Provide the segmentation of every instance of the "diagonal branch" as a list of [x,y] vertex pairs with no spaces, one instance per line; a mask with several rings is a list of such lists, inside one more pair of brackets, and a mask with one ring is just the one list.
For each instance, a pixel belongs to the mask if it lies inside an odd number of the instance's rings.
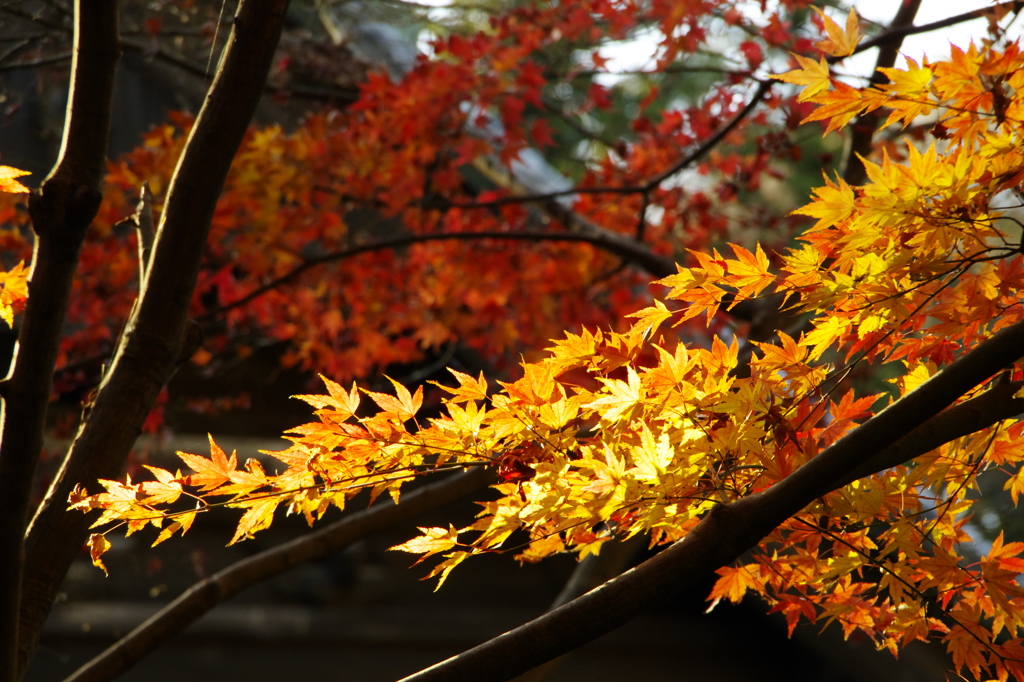
[[861,42],[854,51],[854,55],[889,43],[896,38],[901,40],[905,37],[934,31],[991,15],[997,11],[1003,10],[1016,13],[1024,9],[1024,0],[1008,0],[988,7],[984,7],[918,26],[909,25],[894,27],[871,39]]
[[851,432],[781,482],[767,490],[712,509],[687,537],[640,565],[570,603],[486,643],[404,679],[410,682],[449,682],[508,679],[613,630],[653,605],[709,576],[713,570],[733,562],[784,521],[821,496],[837,488],[852,473],[942,412],[947,406],[1022,356],[1024,349],[1024,322],[1018,322],[991,337]]
[[580,187],[541,193],[520,191],[515,194],[486,201],[462,202],[436,201],[427,207],[434,208],[491,208],[506,205],[538,202],[550,206],[555,199],[583,194],[610,194],[614,195],[633,194],[646,194],[657,188],[661,183],[702,159],[740,124],[756,107],[764,98],[775,82],[766,80],[760,82],[751,98],[740,111],[696,148],[659,173],[637,184],[618,186]]
[[83,422],[58,475],[31,524],[26,540],[26,568],[22,584],[24,597],[21,611],[20,664],[23,669],[62,579],[86,537],[88,519],[64,512],[68,495],[77,483],[117,476],[161,387],[169,380],[179,363],[193,351],[197,340],[189,331],[187,315],[213,213],[229,168],[259,100],[283,24],[287,0],[244,0],[239,6],[226,52],[172,179],[165,208],[140,289],[140,297],[92,403],[86,407]]

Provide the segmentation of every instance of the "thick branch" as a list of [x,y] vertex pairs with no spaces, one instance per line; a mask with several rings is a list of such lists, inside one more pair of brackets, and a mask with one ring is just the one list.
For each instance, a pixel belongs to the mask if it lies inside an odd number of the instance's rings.
[[1024,382],[1001,381],[980,395],[950,407],[904,436],[896,443],[873,456],[841,479],[835,487],[841,487],[853,481],[901,464],[951,441],[992,426],[1000,421],[1024,414],[1024,398],[1014,398],[1014,394],[1024,388]]
[[229,168],[260,97],[281,30],[288,0],[246,0],[240,4],[225,54],[206,101],[199,114],[169,188],[167,201],[140,291],[140,299],[126,327],[111,363],[57,478],[32,523],[26,542],[26,570],[23,585],[21,660],[26,661],[62,579],[85,538],[89,521],[81,515],[65,513],[66,500],[74,485],[117,476],[158,393],[177,367],[187,336],[187,315],[212,215]]
[[116,0],[76,1],[71,88],[61,149],[56,166],[30,201],[30,212],[35,236],[27,302],[10,374],[4,381],[0,466],[0,497],[4,502],[4,519],[0,527],[0,654],[0,680],[16,680],[19,612],[24,555],[23,541],[33,478],[41,447],[46,414],[65,313],[82,243],[87,229],[99,207],[110,123],[115,70],[119,55]]
[[687,537],[630,571],[560,608],[488,642],[405,679],[411,682],[506,680],[611,631],[652,606],[707,577],[714,570],[737,559],[788,518],[836,487],[860,466],[930,420],[970,390],[1022,356],[1024,352],[1024,322],[1019,322],[993,336],[822,452],[803,467],[768,490],[713,509]]
[[323,528],[238,562],[197,583],[149,619],[74,673],[64,682],[100,682],[111,679],[133,665],[154,648],[164,643],[217,605],[247,587],[281,573],[301,564],[328,556],[373,533],[457,501],[485,487],[491,480],[491,472],[482,468],[476,468],[403,495],[400,506],[387,502],[354,514]]

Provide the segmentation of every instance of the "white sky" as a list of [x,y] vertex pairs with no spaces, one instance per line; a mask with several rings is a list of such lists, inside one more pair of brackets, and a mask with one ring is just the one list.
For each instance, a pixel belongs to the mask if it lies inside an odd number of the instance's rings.
[[[987,20],[980,19],[941,29],[930,33],[908,36],[904,41],[900,52],[920,62],[923,54],[933,60],[949,56],[951,44],[966,48],[972,38],[979,39],[984,36],[987,28]],[[923,0],[914,24],[922,25],[995,4],[989,0]],[[857,0],[854,4],[860,16],[884,24],[889,24],[900,0]],[[874,63],[876,50],[868,54],[860,55],[853,68],[862,75],[867,75]],[[1010,30],[1010,35],[1020,35],[1020,27],[1015,24]],[[896,66],[901,67],[905,65],[904,60],[898,60]]]
[[[984,35],[988,23],[983,18],[928,33],[906,37],[900,52],[920,62],[922,55],[927,54],[932,61],[949,55],[949,44],[966,46],[972,37],[979,38]],[[609,59],[608,70],[614,72],[650,68],[653,64],[654,37],[642,37],[610,45],[602,49],[602,55]],[[924,0],[915,20],[916,25],[922,25],[994,4],[993,0]],[[890,22],[901,0],[852,0],[860,17],[886,25]],[[845,73],[868,77],[875,61],[876,51],[871,51],[844,62],[842,69]],[[444,7],[450,6],[451,0],[418,0],[418,4],[438,6],[438,12],[445,12]],[[1010,35],[1019,35],[1021,31],[1021,21],[1011,28]],[[842,25],[844,16],[830,10],[831,15]],[[905,66],[903,60],[898,60],[896,67]],[[618,79],[609,77],[607,85]],[[426,41],[421,41],[421,49],[426,46]]]
[[[911,36],[905,39],[901,52],[919,62],[924,53],[933,60],[948,56],[950,43],[965,47],[973,37],[983,37],[987,26],[986,20],[980,19],[928,33]],[[649,68],[653,65],[652,56],[654,45],[651,38],[640,38],[615,44],[602,49],[602,55],[610,59],[608,69],[613,72]],[[993,4],[990,0],[924,0],[914,24],[922,25]],[[855,0],[853,4],[862,18],[872,20],[885,25],[890,22],[901,0]],[[842,72],[868,77],[874,65],[877,51],[872,50],[842,64]],[[845,16],[830,10],[830,15],[842,25]],[[896,67],[903,67],[905,63],[902,59],[897,61]]]

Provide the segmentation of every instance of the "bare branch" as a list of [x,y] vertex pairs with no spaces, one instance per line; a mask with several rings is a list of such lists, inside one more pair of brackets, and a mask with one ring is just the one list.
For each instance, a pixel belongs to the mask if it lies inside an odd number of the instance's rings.
[[[943,409],[1020,357],[1024,351],[1024,322],[1018,322],[978,345],[916,389],[858,427],[781,482],[767,490],[712,509],[685,538],[649,560],[570,603],[497,638],[404,679],[410,682],[449,682],[485,680],[507,680],[618,627],[650,607],[707,577],[712,571],[737,559],[785,520],[824,494],[836,489],[852,473],[930,420],[944,420]],[[909,457],[917,455],[908,449],[900,453]]]
[[59,64],[71,61],[72,57],[72,53],[61,53],[29,61],[2,63],[5,60],[0,60],[0,72],[37,68]]
[[649,180],[642,188],[646,191],[650,191],[677,173],[700,160],[712,149],[716,146],[744,120],[748,117],[769,91],[775,81],[765,80],[760,82],[755,92],[745,106],[694,151]]

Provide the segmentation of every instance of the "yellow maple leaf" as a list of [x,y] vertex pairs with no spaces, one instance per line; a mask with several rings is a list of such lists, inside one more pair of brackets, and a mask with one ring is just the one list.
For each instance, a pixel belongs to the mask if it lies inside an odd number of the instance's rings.
[[660,300],[654,300],[655,305],[627,315],[625,316],[639,319],[634,325],[633,330],[647,337],[655,330],[666,320],[672,317],[674,313],[667,308]]
[[423,555],[416,563],[433,554],[446,551],[453,548],[457,544],[459,532],[451,523],[448,528],[434,527],[418,527],[423,534],[404,543],[391,547],[388,551],[400,551]]
[[813,189],[816,198],[813,202],[793,211],[793,213],[818,218],[818,222],[807,231],[809,233],[828,228],[849,218],[857,207],[854,191],[848,183],[839,176],[835,184],[825,176],[825,186]]
[[800,344],[811,349],[809,355],[810,359],[818,359],[822,353],[835,343],[843,338],[850,330],[851,320],[833,316],[829,316],[815,321],[814,328],[802,337]]
[[827,91],[831,84],[829,66],[824,57],[820,57],[818,63],[810,58],[791,53],[801,67],[783,74],[771,75],[771,78],[798,85],[804,86],[804,90],[796,97],[799,102],[809,101],[823,91]]
[[855,9],[851,8],[846,21],[845,29],[841,27],[833,20],[816,7],[812,8],[822,17],[828,38],[814,44],[824,52],[834,57],[843,57],[851,55],[854,51],[860,39],[859,22]]
[[148,496],[141,501],[145,504],[170,504],[176,501],[182,493],[181,475],[180,471],[175,475],[164,469],[147,465],[142,465],[156,477],[157,481],[149,481],[142,483],[141,489]]
[[240,520],[234,536],[228,544],[232,545],[241,540],[253,537],[256,532],[267,528],[272,524],[274,511],[279,504],[284,501],[280,495],[266,495],[231,504],[228,506],[247,508]]
[[610,422],[616,421],[641,403],[643,394],[640,378],[635,370],[631,367],[627,367],[627,381],[597,377],[604,384],[608,392],[587,406],[599,413],[602,420]]
[[28,193],[30,190],[25,186],[15,179],[19,177],[32,174],[30,172],[7,166],[0,166],[0,192],[15,193]]
[[20,261],[16,266],[6,273],[0,273],[0,316],[9,326],[13,327],[14,315],[24,309],[28,295],[27,280],[29,273],[28,269],[24,267],[24,261]]
[[894,95],[887,104],[893,110],[883,127],[897,121],[902,121],[904,126],[909,125],[912,120],[922,115],[926,115],[932,111],[937,103],[931,98],[930,87],[935,74],[929,66],[921,67],[914,59],[906,58],[908,66],[907,70],[894,68],[879,68],[892,82],[881,86],[883,90]]
[[92,563],[97,567],[102,569],[107,576],[109,574],[101,558],[102,555],[111,548],[111,543],[107,540],[103,534],[95,533],[90,535],[88,542]]
[[730,283],[738,288],[737,300],[744,298],[756,296],[767,287],[775,281],[775,276],[769,272],[770,263],[759,243],[756,247],[756,253],[751,252],[743,247],[735,244],[729,244],[737,258],[727,262],[730,279]]

